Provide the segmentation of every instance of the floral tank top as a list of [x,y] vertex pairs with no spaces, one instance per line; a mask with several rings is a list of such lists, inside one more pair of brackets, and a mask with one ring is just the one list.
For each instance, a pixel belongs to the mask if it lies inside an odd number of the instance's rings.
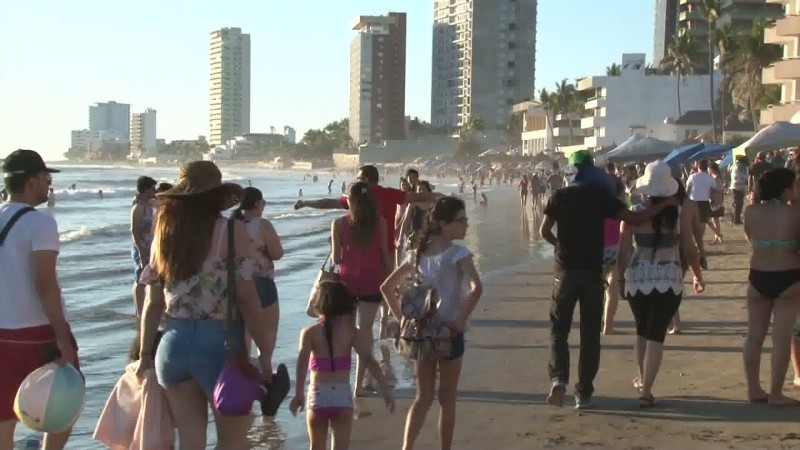
[[[671,289],[675,295],[682,293],[684,273],[681,265],[680,246],[680,234],[679,225],[677,224],[673,231],[662,230],[658,244],[658,248],[654,251],[655,236],[651,229],[633,232],[634,250],[625,273],[625,286],[626,296],[633,296],[639,293],[646,295],[654,292],[665,293]],[[644,205],[638,205],[631,208],[635,211],[644,209]]]
[[[166,304],[166,315],[171,318],[178,319],[211,320],[224,320],[227,312],[228,300],[227,296],[228,278],[226,258],[221,255],[221,246],[227,242],[227,221],[221,217],[217,222],[214,234],[214,242],[200,272],[186,280],[165,283],[154,269],[149,264],[144,270],[141,279],[142,283],[150,285],[163,285]],[[237,257],[235,263],[237,280],[252,280],[255,266],[253,259],[249,257]]]

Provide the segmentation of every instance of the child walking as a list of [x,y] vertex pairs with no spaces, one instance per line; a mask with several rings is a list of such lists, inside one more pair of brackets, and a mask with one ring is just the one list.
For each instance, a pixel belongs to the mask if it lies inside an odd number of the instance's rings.
[[398,288],[417,271],[424,282],[434,283],[439,297],[437,313],[441,320],[450,324],[452,338],[451,355],[439,360],[416,360],[417,391],[406,420],[403,450],[411,450],[434,399],[437,369],[440,375],[438,397],[440,406],[439,431],[442,450],[451,449],[455,423],[457,389],[465,346],[464,332],[469,318],[480,298],[482,291],[481,281],[468,248],[451,242],[464,239],[468,225],[464,202],[456,197],[443,197],[437,200],[430,212],[416,249],[389,277],[382,286],[381,290],[393,314],[398,319],[402,318],[401,304]]
[[[305,408],[307,412],[307,426],[312,450],[322,450],[326,448],[328,429],[332,429],[332,450],[346,450],[349,446],[353,415],[353,392],[350,385],[351,350],[355,349],[361,361],[378,382],[386,404],[390,412],[395,411],[393,393],[372,353],[371,343],[356,331],[354,316],[355,305],[346,287],[341,283],[325,281],[320,288],[321,295],[316,306],[320,319],[314,325],[304,328],[301,333],[296,375],[296,393],[290,404],[290,409],[293,415]],[[304,393],[305,380],[310,367],[311,373],[307,402]]]

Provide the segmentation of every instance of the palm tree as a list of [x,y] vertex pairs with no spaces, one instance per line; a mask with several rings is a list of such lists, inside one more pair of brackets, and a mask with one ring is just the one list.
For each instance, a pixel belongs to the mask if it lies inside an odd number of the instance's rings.
[[615,63],[612,63],[612,65],[606,67],[606,75],[609,76],[621,76],[621,66]]
[[732,57],[735,51],[735,38],[730,24],[726,24],[714,30],[714,40],[716,44],[720,60],[720,68],[722,76],[720,89],[721,129],[721,134],[724,138],[726,119],[726,107],[730,84],[729,68],[732,64]]
[[556,89],[554,93],[557,112],[567,117],[571,141],[574,140],[574,135],[570,115],[577,110],[577,92],[574,84],[568,83],[567,79],[562,79],[562,81],[556,83]]
[[715,110],[714,73],[714,51],[715,47],[714,42],[714,31],[716,28],[716,24],[721,14],[721,9],[720,0],[700,0],[699,4],[701,13],[706,20],[708,25],[708,61],[709,84],[710,106],[713,135],[714,142],[718,136],[717,131]]
[[668,47],[668,52],[667,57],[660,63],[670,72],[676,75],[676,90],[677,100],[678,118],[682,117],[682,112],[680,94],[680,82],[685,80],[685,76],[693,72],[693,64],[696,58],[696,51],[693,44],[690,40],[688,34],[683,33],[674,36]]
[[[554,110],[555,102],[555,94],[549,92],[546,88],[542,88],[539,92],[539,102],[546,115],[546,120],[549,131],[550,136],[553,136],[553,130],[551,116],[550,112]],[[557,150],[556,148],[551,150]],[[557,147],[557,143],[555,146]]]
[[765,91],[761,81],[763,69],[781,59],[782,51],[780,46],[768,44],[764,42],[765,27],[763,21],[755,20],[750,31],[739,35],[736,42],[738,49],[735,56],[734,65],[739,77],[737,85],[737,89],[743,89],[746,100],[746,108],[756,131],[759,127],[757,115],[760,100]]

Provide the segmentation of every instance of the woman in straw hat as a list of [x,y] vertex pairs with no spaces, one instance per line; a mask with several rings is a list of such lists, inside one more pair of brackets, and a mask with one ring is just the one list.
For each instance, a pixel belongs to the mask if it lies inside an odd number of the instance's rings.
[[[663,357],[663,345],[669,322],[680,306],[683,290],[683,272],[681,260],[681,246],[694,276],[693,284],[695,292],[702,292],[704,288],[699,259],[693,238],[690,218],[674,205],[666,208],[645,225],[633,226],[623,222],[621,227],[620,250],[618,265],[621,295],[628,300],[635,319],[637,338],[635,342],[638,376],[634,381],[634,386],[640,393],[640,407],[654,406],[654,399],[651,391]],[[636,205],[632,209],[637,210],[656,205],[676,195],[679,190],[679,183],[672,177],[670,167],[661,160],[647,165],[644,175],[636,181],[635,192],[644,196],[647,200],[641,205]]]
[[[221,212],[239,202],[243,188],[234,184],[222,183],[220,170],[210,161],[195,161],[182,166],[176,187],[157,195],[160,200],[151,259],[141,279],[149,286],[143,316],[139,374],[155,366],[159,382],[166,390],[175,419],[182,448],[206,448],[207,406],[213,400],[215,383],[227,360],[226,335],[241,337],[240,323],[226,325],[228,276],[226,265],[229,252],[235,251],[236,298],[232,299],[244,319],[244,326],[250,333],[264,356],[272,346],[273,334],[259,322],[260,306],[253,280],[254,262],[250,257],[250,244],[245,226],[241,221],[234,221],[234,249],[228,246],[228,225]],[[249,449],[246,435],[250,425],[250,415],[236,416],[223,416],[215,412],[219,449]],[[165,313],[167,319],[164,333],[155,355],[151,353],[159,323]],[[273,372],[268,358],[261,358],[261,369],[266,378]],[[233,338],[234,346],[244,345],[239,339]]]

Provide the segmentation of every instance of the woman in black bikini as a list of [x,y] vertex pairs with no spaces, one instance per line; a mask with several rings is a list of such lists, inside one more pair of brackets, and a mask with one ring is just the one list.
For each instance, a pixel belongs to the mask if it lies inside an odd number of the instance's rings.
[[[788,203],[792,200],[795,174],[787,169],[779,168],[767,171],[759,181],[760,202],[749,207],[745,212],[744,231],[752,249],[747,297],[748,319],[748,330],[743,350],[743,358],[748,387],[748,397],[751,403],[768,403],[773,406],[800,405],[798,401],[782,394],[789,362],[793,325],[800,309],[800,238],[800,209]],[[769,394],[762,389],[759,376],[761,354],[764,341],[773,316],[772,333],[771,381]]]

